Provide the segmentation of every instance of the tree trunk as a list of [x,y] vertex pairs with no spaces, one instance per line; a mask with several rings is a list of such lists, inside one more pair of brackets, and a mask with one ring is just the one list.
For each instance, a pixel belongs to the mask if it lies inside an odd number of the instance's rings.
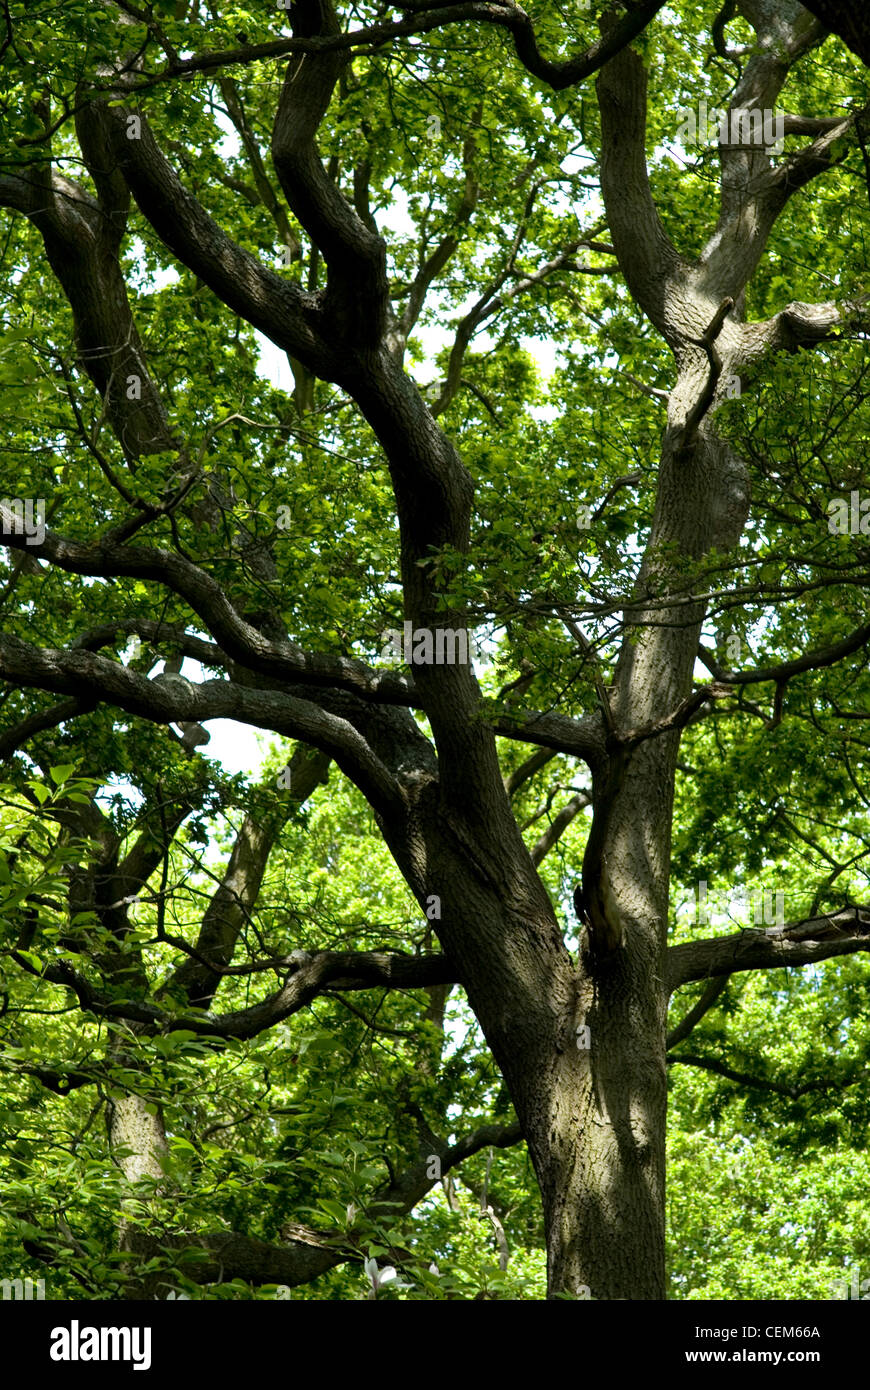
[[536,1165],[543,1199],[548,1265],[548,1297],[567,1294],[576,1298],[657,1300],[665,1298],[664,1227],[664,1185],[666,1084],[664,1060],[664,1001],[660,986],[648,969],[639,969],[639,958],[625,953],[598,972],[586,1022],[590,1033],[577,1035],[581,1046],[559,1058],[552,1079],[553,1128],[544,1162]]
[[142,1193],[136,1194],[136,1186],[144,1179],[160,1182],[165,1176],[160,1162],[168,1152],[162,1115],[150,1112],[143,1097],[133,1093],[114,1098],[111,1106],[109,1125],[110,1145],[131,1189],[130,1196],[121,1201],[122,1216],[119,1225],[119,1249],[131,1256],[129,1274],[124,1296],[132,1300],[149,1300],[159,1296],[160,1274],[152,1273],[142,1276],[138,1268],[158,1252],[161,1243],[133,1215],[135,1207],[143,1201]]

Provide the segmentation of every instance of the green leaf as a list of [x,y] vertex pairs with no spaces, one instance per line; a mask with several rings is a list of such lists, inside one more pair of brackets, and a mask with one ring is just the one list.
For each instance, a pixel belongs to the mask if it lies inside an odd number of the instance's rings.
[[61,785],[68,780],[70,776],[75,770],[75,764],[64,764],[56,766],[52,766],[49,770],[51,778],[57,785]]

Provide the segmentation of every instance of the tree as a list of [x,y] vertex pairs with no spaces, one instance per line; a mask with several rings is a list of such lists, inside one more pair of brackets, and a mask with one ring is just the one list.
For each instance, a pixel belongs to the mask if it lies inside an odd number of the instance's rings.
[[806,8],[829,29],[840,36],[849,47],[866,63],[870,62],[870,20],[865,12],[861,12],[840,0],[812,0]]
[[[836,223],[861,185],[865,72],[800,4],[747,0],[673,26],[648,2],[594,17],[583,3],[529,17],[512,3],[335,10],[327,0],[304,0],[276,22],[237,5],[78,6],[54,12],[48,77],[43,19],[10,6],[1,56],[15,78],[5,105],[0,201],[7,215],[3,431],[17,490],[0,507],[9,556],[0,657],[10,784],[5,957],[44,1001],[71,1001],[92,1024],[102,1068],[40,1065],[13,1036],[13,1065],[55,1092],[102,1083],[126,1190],[120,1240],[134,1290],[146,1290],[172,1185],[165,1102],[145,1082],[154,1050],[196,1057],[272,1031],[316,1000],[375,988],[424,991],[422,1010],[438,1033],[451,987],[462,986],[517,1116],[445,1142],[413,1096],[402,1096],[417,1154],[370,1198],[369,1219],[412,1209],[445,1171],[480,1149],[525,1141],[541,1194],[550,1296],[662,1299],[667,1066],[735,974],[811,966],[869,949],[870,913],[847,895],[863,883],[842,835],[862,835],[866,800],[860,759],[867,643],[865,513],[852,448],[866,426],[863,287],[866,202]],[[359,791],[425,923],[390,949],[366,921],[352,949],[323,949],[292,912],[258,921],[258,902],[286,832],[333,765]],[[698,796],[697,843],[681,852],[700,904],[720,770],[747,757],[781,777],[796,747],[807,755],[806,784],[784,785],[726,836],[720,859],[767,894],[752,925],[721,934],[675,926],[670,895],[675,794]],[[226,1226],[206,1233],[190,1217],[199,1278],[304,1285],[348,1254],[295,1220],[273,1244]],[[259,788],[225,777],[199,753],[213,719],[231,719],[295,741],[287,766]],[[230,856],[192,929],[194,887],[179,880],[182,846],[239,808]],[[562,882],[543,863],[592,812],[575,899],[583,927],[572,954]],[[558,418],[547,422],[524,339],[548,337],[563,346]],[[800,911],[780,921],[768,879],[800,847],[812,851]],[[257,376],[255,329],[290,359],[293,399]],[[415,380],[425,328],[454,316],[433,384]],[[841,826],[811,831],[835,752]],[[141,805],[101,804],[100,791],[120,776],[139,790]],[[51,1260],[74,1233],[48,1239],[31,1220],[28,1247]],[[153,903],[143,929],[129,909],[141,894]],[[531,821],[528,797],[543,787],[545,812]],[[549,60],[569,35],[579,56]],[[650,70],[664,95],[648,105]]]

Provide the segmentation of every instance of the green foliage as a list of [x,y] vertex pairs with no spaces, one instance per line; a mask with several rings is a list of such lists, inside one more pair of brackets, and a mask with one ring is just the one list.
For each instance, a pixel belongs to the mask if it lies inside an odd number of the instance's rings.
[[[463,998],[431,992],[332,991],[252,1039],[222,1041],[196,1033],[175,972],[190,954],[244,818],[280,826],[255,902],[246,906],[237,957],[258,969],[222,978],[220,1012],[242,1010],[281,986],[293,950],[428,950],[434,935],[387,850],[370,807],[335,769],[303,806],[289,809],[275,782],[292,749],[275,744],[244,775],[230,775],[207,750],[189,760],[169,732],[104,704],[39,730],[4,770],[0,825],[0,1272],[40,1275],[51,1252],[50,1298],[121,1298],[130,1272],[117,1240],[120,1222],[156,1236],[161,1251],[144,1266],[163,1292],[231,1301],[276,1298],[277,1287],[195,1279],[200,1237],[219,1229],[277,1242],[302,1220],[346,1260],[290,1295],[306,1300],[367,1298],[366,1259],[397,1268],[404,1290],[383,1286],[380,1299],[543,1298],[545,1262],[538,1199],[525,1146],[476,1153],[405,1215],[383,1197],[432,1147],[515,1115],[496,1065]],[[318,136],[322,161],[350,199],[359,167],[368,168],[369,205],[388,242],[387,274],[400,307],[419,268],[447,236],[455,244],[409,342],[410,374],[431,400],[448,369],[454,331],[474,300],[503,275],[503,302],[470,344],[459,389],[441,415],[477,489],[470,550],[431,555],[442,602],[463,606],[486,645],[480,678],[494,714],[519,678],[530,707],[582,716],[598,699],[584,652],[566,643],[563,619],[583,597],[593,647],[608,666],[651,523],[664,410],[654,393],[672,386],[672,362],[602,248],[574,252],[585,268],[527,280],[573,241],[606,237],[597,185],[601,127],[591,87],[553,94],[508,61],[505,34],[454,27],[368,52],[347,68]],[[257,334],[171,254],[133,205],[121,258],[138,329],[178,447],[128,460],[78,359],[72,317],[37,230],[21,216],[4,219],[0,304],[0,452],[14,462],[16,494],[46,500],[52,528],[90,545],[127,515],[112,477],[134,486],[138,505],[157,507],[183,452],[198,465],[189,505],[148,522],[147,543],[191,554],[253,626],[277,620],[303,648],[376,662],[384,629],[402,625],[399,541],[390,480],[370,428],[339,390],[317,380],[305,411],[285,363],[268,375]],[[718,1006],[672,1055],[668,1205],[672,1298],[823,1298],[845,1269],[870,1267],[867,1185],[868,1103],[858,1084],[868,1062],[867,963],[855,957],[801,973],[733,977]],[[837,665],[796,675],[776,709],[774,685],[685,731],[673,835],[672,939],[710,934],[675,911],[699,881],[783,890],[788,920],[868,897],[864,719],[870,693],[863,649]],[[725,668],[762,667],[823,647],[866,619],[867,542],[829,533],[827,501],[863,484],[870,411],[864,343],[841,343],[764,364],[717,419],[752,466],[753,515],[735,558],[713,555],[696,582],[714,593],[704,640]],[[0,174],[37,167],[44,148],[91,193],[70,117],[83,81],[116,100],[108,66],[140,47],[157,73],[167,56],[267,42],[288,30],[280,8],[224,3],[203,23],[198,5],[154,0],[160,45],[131,14],[87,0],[7,6],[16,41],[0,57]],[[326,277],[301,228],[259,197],[250,157],[229,118],[229,76],[274,187],[269,141],[280,68],[266,60],[143,87],[140,106],[186,184],[241,247],[315,295]],[[648,148],[661,219],[684,255],[698,255],[715,228],[714,150],[674,160],[679,108],[725,103],[734,74],[707,59],[714,4],[667,9],[640,45],[652,72]],[[746,298],[750,320],[777,313],[790,300],[861,299],[868,282],[866,204],[854,196],[861,153],[850,146],[838,165],[784,211]],[[53,566],[24,568],[2,551],[3,611],[20,639],[65,649],[84,632],[116,624],[101,649],[138,676],[152,675],[168,644],[129,641],[136,624],[157,619],[190,631],[190,612],[172,592],[130,575],[97,582]],[[106,1128],[114,1099],[134,1091],[166,1128],[167,1151],[132,1196]],[[788,110],[812,114],[866,101],[867,75],[845,50],[831,46],[790,78]],[[513,800],[530,849],[567,799],[590,791],[574,760],[557,756]],[[149,840],[155,866],[119,937],[102,927],[92,897],[114,866]],[[578,945],[569,896],[579,877],[589,817],[578,814],[539,870],[574,951]],[[573,52],[575,36],[594,37],[598,11],[575,0],[536,15],[542,50]],[[168,1010],[170,1027],[136,1026],[87,1006],[88,988]],[[4,692],[4,727],[45,712],[55,697],[18,687]],[[501,742],[502,768],[514,772],[529,750]],[[701,992],[693,986],[673,1000],[672,1026]],[[740,1076],[679,1062],[688,1052]],[[76,1003],[62,969],[73,966],[83,987]],[[203,679],[223,679],[224,666],[201,661]],[[302,247],[286,266],[280,255],[289,235]],[[367,23],[381,8],[360,4],[352,22]],[[500,1267],[499,1225],[511,1252]]]

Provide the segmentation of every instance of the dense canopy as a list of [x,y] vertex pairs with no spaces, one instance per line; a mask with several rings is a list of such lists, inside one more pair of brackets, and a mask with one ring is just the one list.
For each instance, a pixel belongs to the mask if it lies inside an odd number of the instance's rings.
[[5,0],[0,28],[0,1272],[44,1279],[52,1299],[847,1298],[870,1269],[867,1060],[870,1049],[869,486],[870,33],[836,0],[606,3],[596,0],[239,3]]

